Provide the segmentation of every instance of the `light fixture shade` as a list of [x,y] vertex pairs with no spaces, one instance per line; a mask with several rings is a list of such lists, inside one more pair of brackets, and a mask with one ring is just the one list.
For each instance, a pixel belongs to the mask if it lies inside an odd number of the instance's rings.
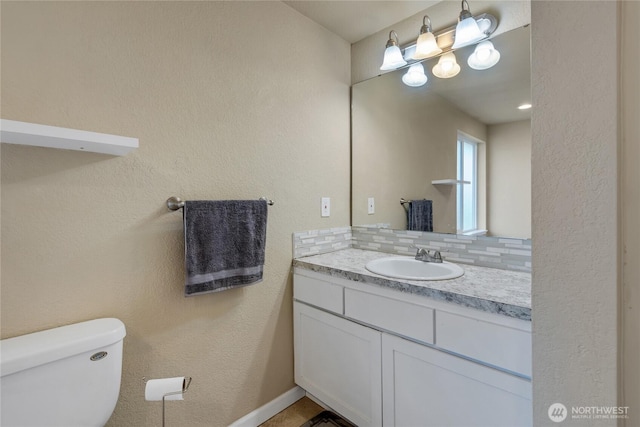
[[[380,68],[381,71],[393,70],[398,68],[407,64],[403,57],[402,53],[398,45],[399,44],[398,39],[396,32],[392,30],[389,34],[389,39],[387,42],[382,65]],[[395,36],[395,40],[394,40],[393,36]]]
[[486,37],[486,35],[480,30],[476,21],[472,16],[471,16],[460,21],[456,26],[454,42],[452,49],[460,48],[474,43]]
[[383,63],[380,69],[382,71],[393,70],[403,66],[407,64],[402,55],[400,48],[395,45],[393,45],[386,48],[384,55]]
[[[478,23],[470,12],[467,0],[462,0],[462,8],[455,31],[454,39],[454,43],[451,48],[455,49],[469,45],[479,41],[487,37],[487,36],[484,32],[480,30]],[[465,3],[467,7],[465,10]]]
[[441,78],[450,78],[456,76],[460,71],[460,67],[457,63],[456,58],[453,52],[449,52],[441,56],[437,64],[433,67],[432,71],[435,76]]
[[403,75],[402,79],[403,83],[409,86],[414,87],[418,87],[422,86],[426,83],[428,79],[425,74],[423,65],[421,63],[417,63],[410,66],[407,72]]
[[500,53],[495,48],[491,41],[483,41],[477,45],[473,53],[469,57],[467,62],[472,69],[479,70],[484,70],[493,67],[500,59]]
[[442,49],[438,46],[434,35],[430,32],[425,32],[427,33],[420,34],[417,40],[416,50],[412,58],[416,60],[426,59],[437,55],[441,53]]
[[438,45],[435,37],[432,31],[431,22],[428,15],[424,15],[423,20],[423,24],[420,30],[418,39],[417,40],[414,53],[412,57],[415,60],[426,59],[440,54],[442,50]]

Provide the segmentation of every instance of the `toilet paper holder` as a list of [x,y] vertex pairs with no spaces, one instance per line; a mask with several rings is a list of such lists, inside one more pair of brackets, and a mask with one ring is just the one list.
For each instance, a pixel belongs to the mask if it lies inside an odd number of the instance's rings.
[[[188,376],[185,376],[183,385],[182,390],[177,391],[164,394],[162,398],[162,427],[165,427],[165,399],[170,396],[180,394],[184,394],[187,392],[192,381],[192,377]],[[143,377],[142,379],[145,384],[148,382],[147,378]]]

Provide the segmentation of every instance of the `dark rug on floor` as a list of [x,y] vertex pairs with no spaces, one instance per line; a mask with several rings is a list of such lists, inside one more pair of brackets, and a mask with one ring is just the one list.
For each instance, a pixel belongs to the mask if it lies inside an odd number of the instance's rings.
[[324,411],[319,414],[313,418],[302,425],[301,427],[322,427],[326,426],[333,427],[357,427],[336,414],[330,411]]

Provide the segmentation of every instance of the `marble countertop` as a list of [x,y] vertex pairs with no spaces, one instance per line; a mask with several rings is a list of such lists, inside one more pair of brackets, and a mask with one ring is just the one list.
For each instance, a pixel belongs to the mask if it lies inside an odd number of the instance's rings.
[[531,274],[524,272],[518,272],[463,264],[459,264],[465,271],[464,275],[456,279],[433,281],[416,281],[390,278],[370,272],[365,268],[366,263],[375,259],[398,255],[358,249],[344,249],[333,252],[294,259],[292,266],[350,280],[391,288],[404,292],[423,296],[437,300],[444,301],[524,320],[531,320]]

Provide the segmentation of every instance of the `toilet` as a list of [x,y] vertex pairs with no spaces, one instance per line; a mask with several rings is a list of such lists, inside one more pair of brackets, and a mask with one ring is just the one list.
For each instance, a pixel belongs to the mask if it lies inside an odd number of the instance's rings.
[[115,407],[119,395],[122,367],[123,340],[126,334],[125,326],[120,320],[113,318],[102,318],[7,339],[0,340],[0,425],[8,427],[28,426],[33,427],[102,427],[107,423]]

